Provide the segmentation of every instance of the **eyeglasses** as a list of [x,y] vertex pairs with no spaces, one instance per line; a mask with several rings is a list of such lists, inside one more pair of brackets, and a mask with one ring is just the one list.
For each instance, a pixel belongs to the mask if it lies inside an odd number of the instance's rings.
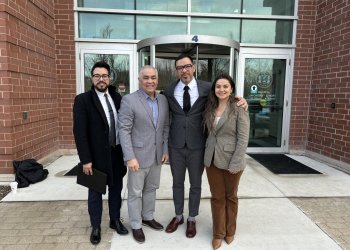
[[193,64],[188,64],[181,66],[177,66],[176,69],[178,71],[183,71],[183,69],[188,70],[191,68],[192,68]]
[[91,77],[95,80],[98,80],[102,77],[103,80],[105,80],[109,79],[110,76],[108,74],[98,75],[100,74],[95,74]]

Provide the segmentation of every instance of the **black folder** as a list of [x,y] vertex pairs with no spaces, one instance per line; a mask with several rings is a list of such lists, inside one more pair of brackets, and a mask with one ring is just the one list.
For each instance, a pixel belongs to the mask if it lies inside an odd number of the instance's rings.
[[77,167],[77,184],[84,186],[100,193],[105,194],[106,192],[107,177],[106,173],[96,169],[93,169],[93,175],[86,175],[83,171],[83,164],[79,163]]

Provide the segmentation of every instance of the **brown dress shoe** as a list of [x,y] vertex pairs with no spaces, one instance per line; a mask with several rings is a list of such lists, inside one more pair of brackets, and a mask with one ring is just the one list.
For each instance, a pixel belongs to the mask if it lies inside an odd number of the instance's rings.
[[145,242],[145,236],[143,232],[142,228],[138,229],[132,229],[133,238],[137,241],[136,242],[140,243],[140,244]]
[[187,219],[187,223],[186,236],[189,238],[193,238],[196,234],[196,222],[194,221],[188,221]]
[[212,246],[214,250],[215,250],[221,247],[222,239],[213,239],[212,242]]
[[234,236],[227,236],[224,238],[227,244],[229,244],[233,242],[234,238]]
[[160,231],[164,229],[163,225],[162,225],[153,219],[154,220],[142,220],[142,225],[148,226],[149,227],[155,230],[156,230]]
[[184,223],[184,220],[182,216],[182,218],[179,222],[175,216],[167,226],[166,229],[167,234],[168,233],[172,233],[177,230],[178,226]]

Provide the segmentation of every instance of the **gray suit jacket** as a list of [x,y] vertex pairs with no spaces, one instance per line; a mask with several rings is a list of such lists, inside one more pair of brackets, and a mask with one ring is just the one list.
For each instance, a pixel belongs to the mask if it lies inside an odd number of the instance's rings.
[[164,93],[168,100],[170,112],[171,122],[170,130],[169,135],[169,147],[176,148],[183,148],[186,144],[189,149],[199,149],[204,148],[205,142],[205,138],[202,113],[203,113],[206,101],[211,87],[211,83],[198,80],[197,81],[199,96],[197,100],[193,105],[187,115],[185,113],[177,101],[174,96],[174,92],[175,88],[179,81],[178,80],[166,86]]
[[249,138],[249,132],[250,124],[249,113],[241,107],[237,107],[236,104],[233,104],[226,108],[221,117],[218,123],[214,129],[210,131],[207,139],[204,160],[204,165],[208,167],[211,165],[212,159],[216,167],[229,170],[235,173],[244,170],[246,164],[245,159],[245,155]]
[[139,161],[140,168],[146,168],[155,163],[158,165],[162,164],[161,159],[163,154],[168,154],[169,115],[168,104],[165,96],[158,94],[158,105],[159,113],[157,126],[155,127],[153,123],[153,114],[141,90],[139,90],[131,94],[124,96],[122,99],[121,105],[118,116],[119,134],[121,144],[124,156],[124,160],[127,161],[135,158]]

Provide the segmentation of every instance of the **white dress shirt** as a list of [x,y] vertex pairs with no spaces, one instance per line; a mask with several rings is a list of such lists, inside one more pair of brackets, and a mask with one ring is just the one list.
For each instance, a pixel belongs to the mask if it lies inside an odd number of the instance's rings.
[[[199,96],[198,87],[195,78],[193,78],[191,82],[187,85],[189,87],[189,91],[191,102],[191,107],[192,107],[194,103],[195,103]],[[174,92],[174,96],[177,101],[181,107],[182,109],[183,107],[183,100],[184,88],[186,85],[180,80],[175,88]]]
[[96,90],[95,91],[102,105],[104,111],[107,118],[108,123],[109,127],[111,123],[110,122],[111,117],[110,116],[107,104],[104,94],[106,93],[113,110],[115,121],[116,140],[116,145],[120,144],[119,140],[118,131],[118,126],[117,128],[118,121],[118,117],[117,112],[115,107],[114,102],[109,93],[107,88],[107,91],[104,93],[100,92]]

